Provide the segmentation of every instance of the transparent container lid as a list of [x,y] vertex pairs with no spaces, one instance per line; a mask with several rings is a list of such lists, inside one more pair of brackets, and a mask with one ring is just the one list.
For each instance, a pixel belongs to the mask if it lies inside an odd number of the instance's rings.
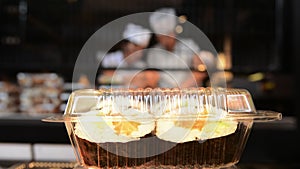
[[[176,119],[178,118],[187,120],[197,118],[197,119],[216,120],[252,120],[256,122],[262,122],[276,120],[280,120],[282,117],[281,113],[270,111],[257,111],[253,103],[251,95],[246,89],[220,88],[192,88],[187,89],[169,88],[156,88],[152,89],[148,88],[146,89],[101,89],[97,90],[91,89],[84,89],[75,91],[70,95],[64,115],[59,117],[57,116],[44,119],[44,121],[57,122],[76,121],[78,116],[105,116],[106,121],[111,116],[115,122],[120,116],[120,121],[124,117],[137,119],[149,118],[150,114],[152,119]],[[88,118],[91,120],[101,120],[101,118]],[[131,112],[138,112],[138,115]]]

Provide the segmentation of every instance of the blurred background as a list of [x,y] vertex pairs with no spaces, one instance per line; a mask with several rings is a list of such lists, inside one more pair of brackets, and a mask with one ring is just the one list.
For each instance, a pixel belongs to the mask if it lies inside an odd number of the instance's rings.
[[[43,117],[53,113],[62,114],[69,94],[71,90],[72,75],[75,62],[82,47],[91,35],[104,25],[123,16],[140,12],[151,12],[162,7],[173,7],[181,18],[185,18],[205,33],[216,49],[224,64],[224,68],[231,76],[228,86],[248,89],[252,95],[257,110],[273,110],[283,113],[283,121],[265,124],[259,123],[255,125],[241,160],[241,165],[256,164],[277,164],[286,168],[299,168],[299,161],[294,155],[300,150],[299,141],[299,124],[300,112],[297,106],[300,102],[299,96],[300,92],[297,84],[299,75],[300,13],[300,1],[294,0],[249,0],[245,1],[231,0],[168,0],[164,1],[152,0],[141,1],[137,0],[124,1],[86,0],[0,0],[0,159],[5,167],[18,161],[55,160],[69,161],[74,159],[72,155],[67,158],[58,156],[54,159],[48,154],[42,152],[51,149],[55,155],[55,148],[66,145],[66,152],[69,153],[69,141],[63,124],[45,124],[39,120]],[[117,33],[124,28],[116,28],[107,32],[103,42],[108,42],[120,38],[121,34]],[[23,154],[6,152],[11,150],[18,151],[22,150]],[[84,84],[77,83],[77,87],[82,89]]]

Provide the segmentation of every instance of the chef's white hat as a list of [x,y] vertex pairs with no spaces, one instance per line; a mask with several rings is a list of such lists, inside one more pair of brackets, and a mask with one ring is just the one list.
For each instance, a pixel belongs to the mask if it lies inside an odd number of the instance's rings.
[[173,8],[162,8],[155,11],[155,12],[151,14],[149,19],[151,28],[152,28],[155,33],[160,34],[168,34],[174,32],[177,22],[177,17]]
[[142,27],[142,26],[130,23],[125,27],[125,29],[123,33],[123,38],[129,40],[131,42],[141,46],[148,46],[151,35],[151,34],[150,30],[147,29]]

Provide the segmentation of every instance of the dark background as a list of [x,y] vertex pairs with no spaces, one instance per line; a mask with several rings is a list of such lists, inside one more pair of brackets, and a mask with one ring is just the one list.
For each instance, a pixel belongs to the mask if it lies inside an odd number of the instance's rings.
[[[258,109],[274,109],[288,115],[297,115],[296,101],[297,97],[295,93],[296,88],[295,77],[298,67],[297,57],[298,51],[297,41],[299,37],[297,30],[299,15],[295,9],[299,6],[295,0],[254,0],[242,2],[235,0],[205,0],[197,1],[193,0],[179,1],[143,1],[133,0],[129,2],[113,0],[107,2],[103,0],[98,1],[88,0],[84,1],[78,0],[46,0],[42,1],[34,0],[0,0],[0,36],[1,40],[0,47],[0,78],[15,81],[17,72],[55,72],[63,76],[66,81],[71,81],[75,61],[81,49],[90,36],[102,26],[122,16],[139,12],[151,12],[160,7],[174,7],[179,15],[185,15],[190,22],[194,24],[206,34],[218,52],[224,52],[226,38],[231,41],[232,67],[230,71],[234,73],[235,77],[232,83],[233,87],[247,88],[252,94]],[[265,73],[265,78],[258,82],[250,82],[247,78],[249,74],[260,72]],[[103,41],[109,41],[116,36],[116,32],[112,30]]]
[[[236,0],[185,0],[165,1],[147,0],[143,1],[135,0],[128,1],[106,0],[93,1],[89,0],[0,0],[0,80],[7,80],[15,82],[17,72],[55,72],[63,76],[66,82],[71,80],[74,64],[82,46],[93,33],[107,23],[122,16],[139,12],[151,12],[160,7],[174,7],[179,15],[186,15],[188,20],[201,29],[209,38],[218,52],[223,52],[225,39],[231,39],[232,68],[230,71],[235,75],[232,83],[233,87],[247,88],[252,94],[257,109],[275,110],[281,112],[284,117],[291,117],[296,120],[295,128],[284,128],[285,123],[278,123],[272,129],[260,127],[254,129],[246,148],[242,161],[251,162],[299,163],[295,155],[300,150],[299,143],[298,121],[300,112],[297,106],[300,102],[298,82],[299,73],[300,15],[300,0],[248,0],[244,1]],[[8,131],[1,141],[56,142],[66,142],[67,138],[62,137],[66,133],[62,132],[52,139],[40,133],[44,131],[43,127],[37,130],[36,126],[45,125],[33,121],[24,123],[18,121],[17,124],[25,126],[24,131],[29,132],[35,127],[35,134],[26,140],[18,138],[12,138]],[[260,71],[266,75],[262,81],[256,82],[250,82],[246,79],[249,75]],[[12,132],[21,126],[13,125],[17,121],[12,120],[1,124],[1,128],[8,127]],[[49,131],[62,130],[60,125],[46,127]],[[265,87],[270,83],[274,84],[272,88]],[[113,37],[114,31],[107,37]]]
[[[69,71],[73,69],[74,63],[80,50],[89,37],[102,26],[113,20],[126,15],[141,12],[151,12],[160,7],[174,7],[179,15],[186,15],[188,20],[202,30],[213,43],[218,52],[222,52],[224,47],[224,39],[229,36],[232,41],[233,71],[240,73],[250,73],[258,71],[289,73],[293,72],[293,42],[296,23],[294,19],[296,15],[293,9],[296,2],[292,1],[276,0],[258,0],[242,2],[235,0],[202,0],[198,1],[190,0],[183,1],[178,0],[174,1],[144,1],[132,0],[129,2],[121,2],[116,0],[112,0],[108,2],[103,0],[98,1],[88,0],[84,1],[76,0],[46,0],[41,2],[37,0],[0,0],[1,16],[1,27],[0,31],[1,39],[1,70],[27,71],[54,71],[64,74],[65,70]],[[112,31],[106,40],[113,37],[114,32]]]

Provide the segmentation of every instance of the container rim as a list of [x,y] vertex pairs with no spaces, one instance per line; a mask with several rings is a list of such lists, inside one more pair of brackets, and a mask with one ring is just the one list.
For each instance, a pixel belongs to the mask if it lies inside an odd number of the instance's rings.
[[[219,117],[207,115],[188,114],[182,115],[163,116],[157,117],[153,117],[153,119],[146,118],[133,116],[123,116],[101,115],[92,115],[88,114],[72,115],[68,115],[52,116],[42,119],[43,122],[53,122],[57,123],[62,122],[77,122],[79,121],[79,117],[94,117],[92,118],[88,118],[88,121],[94,122],[98,122],[110,120],[115,121],[127,121],[131,119],[138,120],[144,120],[148,122],[152,120],[154,121],[158,119],[171,120],[177,120],[179,119],[185,121],[183,120],[190,121],[200,120],[209,121],[245,121],[264,122],[273,121],[282,119],[282,114],[274,111],[266,110],[258,110],[257,112],[237,113],[229,113],[223,117]],[[100,118],[95,118],[95,117],[99,117]]]

